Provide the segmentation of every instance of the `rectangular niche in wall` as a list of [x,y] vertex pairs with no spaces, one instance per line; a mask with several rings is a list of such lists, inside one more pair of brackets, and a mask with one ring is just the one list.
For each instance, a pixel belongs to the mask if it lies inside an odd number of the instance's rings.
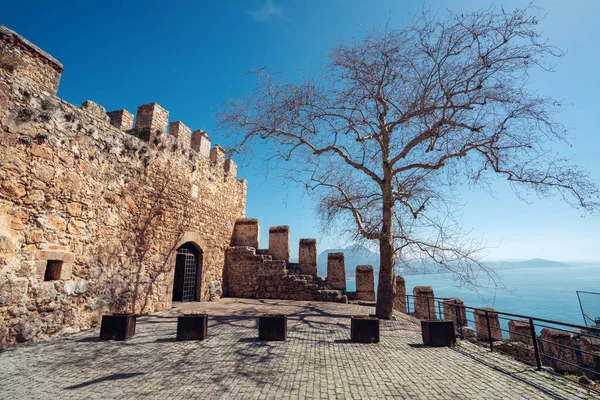
[[45,282],[46,281],[59,280],[61,276],[62,267],[63,265],[63,261],[55,260],[48,260],[46,266],[44,277]]

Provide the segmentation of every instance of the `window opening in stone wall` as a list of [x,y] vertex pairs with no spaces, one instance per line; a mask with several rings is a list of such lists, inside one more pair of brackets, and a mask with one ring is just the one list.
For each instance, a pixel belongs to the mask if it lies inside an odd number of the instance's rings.
[[48,260],[46,266],[44,277],[44,280],[47,281],[59,280],[60,279],[63,262],[64,261],[54,260]]

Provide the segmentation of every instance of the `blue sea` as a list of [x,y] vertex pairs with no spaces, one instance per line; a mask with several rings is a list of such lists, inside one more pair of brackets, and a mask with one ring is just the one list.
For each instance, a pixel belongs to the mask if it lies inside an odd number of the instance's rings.
[[[475,307],[492,307],[499,311],[507,312],[583,325],[584,323],[576,291],[583,291],[600,292],[600,265],[583,264],[570,266],[528,268],[501,270],[499,274],[506,289],[494,291],[493,287],[486,289],[482,288],[483,298],[476,293],[464,287],[459,287],[450,274],[410,275],[405,275],[407,294],[412,294],[413,287],[422,285],[433,286],[435,297],[457,297],[463,300],[465,305]],[[352,279],[347,284],[347,291],[355,291],[355,283]],[[600,318],[600,296],[594,305]]]

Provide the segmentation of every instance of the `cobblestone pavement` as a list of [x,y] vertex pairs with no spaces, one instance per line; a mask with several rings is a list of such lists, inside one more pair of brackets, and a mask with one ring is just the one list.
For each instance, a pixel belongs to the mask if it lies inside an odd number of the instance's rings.
[[[539,372],[500,355],[488,353],[469,343],[460,343],[456,348],[429,348],[422,345],[418,326],[412,317],[401,315],[394,321],[381,321],[382,341],[378,344],[356,344],[349,341],[349,315],[373,313],[370,307],[331,303],[229,299],[224,299],[210,303],[186,303],[171,310],[138,319],[136,336],[124,342],[107,342],[98,340],[99,330],[95,330],[15,348],[0,354],[0,399],[85,399],[136,398],[177,399],[197,398],[258,399],[277,398],[296,399],[313,398],[366,399],[396,398],[417,399],[552,399],[595,398],[582,388],[565,379]],[[176,317],[179,312],[191,309],[208,311],[210,317],[208,338],[200,342],[175,342]],[[262,342],[257,340],[256,315],[264,312],[282,312],[288,314],[288,340],[284,342]]]

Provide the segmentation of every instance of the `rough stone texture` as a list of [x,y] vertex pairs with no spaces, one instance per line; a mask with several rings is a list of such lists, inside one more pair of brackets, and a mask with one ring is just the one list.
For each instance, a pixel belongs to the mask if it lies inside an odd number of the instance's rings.
[[260,227],[259,220],[255,218],[243,218],[236,220],[232,237],[231,246],[245,246],[257,249],[259,248]]
[[208,158],[210,155],[211,141],[209,137],[205,131],[201,130],[197,130],[192,133],[191,141],[191,145],[192,149],[196,151],[200,156]]
[[[52,67],[43,55],[25,61],[41,69],[42,81],[25,77],[22,70],[8,71],[0,67],[0,105],[0,142],[0,322],[0,346],[9,346],[17,340],[36,340],[59,333],[96,326],[102,313],[112,310],[133,309],[137,312],[165,309],[171,306],[175,253],[178,245],[191,241],[202,250],[202,262],[200,300],[208,299],[209,286],[214,283],[217,298],[221,295],[225,252],[230,243],[235,220],[245,215],[246,182],[225,177],[223,168],[210,164],[207,159],[175,147],[176,138],[162,134],[158,143],[150,146],[134,136],[121,131],[100,117],[99,108],[90,104],[80,109],[47,93],[50,78],[43,68]],[[139,127],[166,128],[168,113],[153,103],[140,107]],[[48,259],[63,261],[60,280],[44,282],[44,273]],[[10,47],[23,58],[32,57],[21,45],[0,40],[3,49]]]
[[340,252],[328,253],[327,264],[327,280],[333,289],[343,290],[345,293],[346,289],[346,273],[345,268],[344,253]]
[[318,274],[317,269],[317,259],[318,255],[317,250],[317,243],[316,239],[311,239],[308,238],[304,239],[300,239],[299,246],[299,261],[300,273],[315,276]]
[[455,323],[456,332],[459,333],[460,331],[460,327],[468,324],[467,319],[466,310],[464,306],[464,303],[461,299],[453,297],[454,298],[443,298],[443,305],[444,319],[454,321]]
[[130,131],[133,127],[134,115],[126,110],[122,109],[108,112],[107,114],[110,119],[111,125],[122,131]]
[[536,364],[535,354],[533,346],[520,342],[511,342],[502,341],[494,343],[494,350],[511,356],[520,361],[534,365]]
[[[571,365],[566,363],[577,364],[577,357],[575,352],[572,348],[574,344],[573,339],[570,333],[562,330],[547,328],[542,328],[540,337],[541,337],[540,343],[541,345],[542,362],[547,365],[560,372],[578,372],[579,368],[575,365]],[[547,356],[553,357],[554,358],[545,357]]]
[[220,146],[219,145],[215,145],[210,151],[210,160],[213,164],[224,167],[225,159],[225,150]]
[[169,134],[177,138],[181,146],[186,149],[191,146],[191,129],[184,124],[180,121],[176,121],[169,124]]
[[595,375],[586,371],[586,375],[591,378],[596,380],[600,380],[600,337],[588,336],[590,331],[585,331],[579,335],[578,334],[576,339],[581,351],[581,360],[587,369],[595,371]]
[[107,114],[105,108],[98,104],[90,100],[85,100],[82,104],[81,108],[86,111],[88,115],[93,116],[107,123],[111,122],[110,118]]
[[508,322],[509,338],[512,341],[517,341],[529,345],[533,345],[533,339],[531,333],[531,328],[530,324],[528,320],[512,320]]
[[[377,344],[350,343],[350,316],[373,313],[375,309],[350,304],[237,299],[228,298],[208,303],[185,303],[171,310],[138,318],[136,335],[125,342],[97,341],[98,329],[7,351],[0,358],[0,396],[4,399],[349,399],[529,399],[589,399],[597,396],[564,377],[539,372],[516,361],[465,342],[454,348],[430,348],[422,346],[419,328],[414,319],[397,312],[393,321],[381,321],[381,342]],[[207,338],[203,341],[175,342],[178,314],[206,310],[209,316]],[[264,313],[280,313],[283,309],[288,316],[288,336],[285,342],[270,343],[257,341],[257,317]]]
[[415,313],[415,317],[422,319],[436,319],[436,305],[434,297],[434,292],[432,286],[415,286],[413,289],[413,297]]
[[[474,321],[477,334],[477,340],[482,341],[490,341],[490,337],[489,332],[491,332],[491,339],[495,341],[501,341],[503,337],[498,315],[493,308],[479,308],[474,310]],[[489,330],[488,327],[488,317],[489,319]]]
[[373,267],[370,265],[360,265],[356,267],[355,277],[356,281],[356,295],[358,300],[371,301],[375,301],[374,276]]
[[341,291],[332,289],[323,282],[321,278],[311,275],[289,273],[285,260],[277,260],[267,254],[257,254],[256,249],[251,247],[230,247],[227,251],[227,267],[226,265],[228,294],[232,297],[269,299],[316,300],[323,301],[348,302],[346,298]]
[[289,226],[275,226],[269,228],[269,247],[268,254],[273,257],[274,260],[284,260],[287,264],[290,260],[290,230]]
[[407,311],[406,304],[406,285],[405,278],[401,276],[396,276],[396,290],[394,302],[394,310],[404,313],[408,312]]
[[237,166],[234,161],[230,158],[229,158],[225,160],[224,164],[224,168],[225,176],[229,178],[236,178],[237,174]]
[[139,106],[137,111],[135,123],[135,129],[140,130],[148,129],[154,132],[155,130],[166,134],[168,123],[168,117],[169,113],[163,108],[155,102],[150,103]]
[[34,87],[53,95],[57,92],[63,68],[62,64],[41,49],[13,31],[3,26],[0,26],[0,69],[10,73],[13,77],[15,81],[20,81],[26,92],[28,86]]

